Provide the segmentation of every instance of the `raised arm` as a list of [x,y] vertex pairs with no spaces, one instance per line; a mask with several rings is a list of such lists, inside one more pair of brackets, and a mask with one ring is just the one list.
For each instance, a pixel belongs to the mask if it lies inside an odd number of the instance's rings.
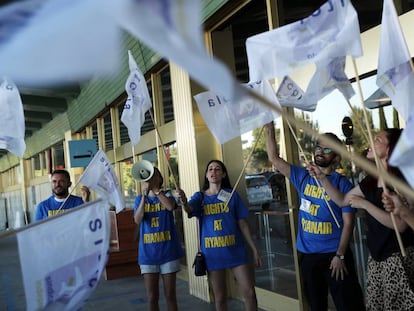
[[142,196],[138,207],[134,215],[134,222],[139,225],[140,225],[143,219],[145,209],[144,209],[146,198],[148,193],[148,189],[142,189]]
[[191,215],[193,211],[193,209],[188,203],[188,201],[185,193],[182,189],[178,188],[176,190],[177,196],[179,200],[182,204],[182,206],[185,211],[188,215]]
[[324,188],[329,197],[339,206],[342,207],[350,205],[350,200],[353,195],[357,195],[363,197],[363,194],[358,185],[352,189],[347,193],[343,193],[329,181],[328,177],[322,172],[318,166],[312,164],[308,164],[307,167],[310,175],[316,177]]
[[277,170],[286,177],[289,178],[290,176],[290,164],[281,158],[279,156],[276,143],[275,131],[275,127],[273,122],[271,122],[265,125],[266,133],[266,146],[268,158],[276,170]]
[[174,198],[166,196],[164,192],[163,192],[158,189],[159,190],[153,190],[154,193],[160,201],[166,208],[168,211],[172,211],[175,209],[176,205]]

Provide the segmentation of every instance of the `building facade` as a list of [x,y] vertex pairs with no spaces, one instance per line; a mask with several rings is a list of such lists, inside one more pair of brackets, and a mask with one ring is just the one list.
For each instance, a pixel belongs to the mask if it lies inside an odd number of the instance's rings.
[[[22,160],[9,153],[4,153],[0,159],[1,182],[0,187],[0,229],[11,228],[22,222],[31,222],[38,203],[51,195],[49,176],[55,168],[65,168],[71,173],[74,193],[78,193],[77,182],[83,172],[83,168],[71,167],[68,142],[72,140],[95,139],[98,147],[103,149],[113,165],[120,181],[127,208],[133,208],[134,199],[140,188],[132,179],[130,171],[133,164],[140,159],[148,160],[158,167],[166,178],[165,187],[173,189],[177,182],[189,195],[199,190],[203,182],[205,165],[211,158],[221,159],[227,166],[233,183],[237,180],[245,164],[246,145],[241,136],[222,145],[218,144],[205,123],[192,96],[206,90],[191,80],[187,73],[178,66],[163,59],[135,38],[125,33],[122,69],[119,74],[108,79],[94,79],[80,86],[54,91],[55,102],[45,99],[46,95],[39,96],[32,101],[45,102],[53,109],[52,118],[26,138],[27,149]],[[297,199],[295,191],[287,183],[280,201],[275,200],[274,212],[265,212],[259,207],[249,207],[249,221],[252,232],[262,255],[263,267],[255,270],[257,294],[260,307],[266,310],[301,310],[306,309],[302,296],[297,253],[295,248]],[[248,69],[245,42],[248,37],[298,20],[309,15],[321,5],[324,1],[233,0],[205,0],[203,4],[203,15],[206,49],[229,67],[240,82],[248,82]],[[129,73],[127,49],[131,51],[146,79],[153,103],[153,112],[147,112],[140,142],[134,146],[130,144],[126,128],[120,120],[126,97],[125,82]],[[360,78],[374,76],[377,64],[382,1],[362,1],[355,4],[360,20],[364,52],[364,56],[356,60]],[[190,293],[208,302],[213,301],[206,277],[195,277],[192,272],[191,263],[197,250],[196,221],[188,219],[183,211],[176,210],[176,222],[186,254],[179,277],[188,280]],[[279,120],[281,137],[280,148],[282,155],[291,162],[299,164],[299,151],[287,126]],[[406,13],[400,18],[407,39],[413,28],[413,1],[395,1],[399,13]],[[363,277],[366,256],[362,231],[357,228],[354,243],[360,273]],[[237,286],[229,274],[228,283],[231,297],[241,298]],[[312,72],[305,70],[293,78],[300,84],[305,85]],[[242,180],[237,190],[247,202],[246,183]],[[347,77],[354,78],[356,74],[351,64],[347,64]],[[414,39],[407,42],[410,50],[414,52]]]

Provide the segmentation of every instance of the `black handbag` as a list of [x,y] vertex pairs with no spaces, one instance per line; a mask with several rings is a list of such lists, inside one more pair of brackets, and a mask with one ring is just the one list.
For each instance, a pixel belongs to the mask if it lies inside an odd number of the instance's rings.
[[[192,266],[194,269],[195,276],[203,276],[207,274],[207,269],[205,256],[201,251],[201,236],[200,238],[201,230],[201,223],[200,219],[197,218],[197,226],[198,246],[198,251],[195,256],[194,261]],[[204,194],[205,193],[201,192],[201,195],[204,202]]]
[[206,275],[207,271],[206,263],[204,254],[200,251],[198,251],[194,259],[193,265],[195,276],[202,276]]

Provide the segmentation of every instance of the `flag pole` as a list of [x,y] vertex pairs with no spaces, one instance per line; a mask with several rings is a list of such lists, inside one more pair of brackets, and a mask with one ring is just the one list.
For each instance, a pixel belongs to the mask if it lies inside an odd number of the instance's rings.
[[76,188],[80,183],[80,181],[82,177],[87,171],[89,169],[89,165],[88,165],[83,172],[79,178],[79,179],[75,184],[72,189],[69,193],[68,195],[63,202],[62,202],[57,211],[60,211],[66,202],[67,200]]
[[314,136],[321,141],[329,145],[332,150],[333,150],[345,158],[354,161],[356,165],[357,165],[373,176],[378,177],[382,177],[384,181],[390,184],[394,184],[397,189],[403,194],[410,198],[414,199],[414,190],[404,182],[395,176],[385,171],[379,172],[374,164],[365,158],[357,154],[352,154],[341,144],[331,139],[320,134],[308,126],[305,122],[298,120],[293,116],[284,111],[280,108],[261,96],[250,90],[240,88],[240,92],[247,92],[249,96],[261,102],[265,106],[281,115],[281,116],[295,125],[302,128],[309,136]]
[[164,148],[164,144],[162,138],[160,134],[159,129],[155,121],[152,111],[151,107],[149,110],[149,111],[151,119],[154,125],[155,130],[160,141],[161,145],[163,149],[163,153],[165,157],[167,165],[171,174],[173,178],[173,182],[177,190],[179,187],[177,181],[177,180],[171,167],[166,153]]
[[[308,164],[310,163],[298,139],[296,134],[295,134],[290,122],[288,120],[287,122],[288,126],[299,148],[305,159],[305,163]],[[340,228],[340,225],[334,213],[333,212],[332,208],[324,192],[323,194],[323,198],[325,202],[326,203],[331,215],[333,218],[338,228]],[[317,180],[316,176],[313,176],[314,179],[316,183],[319,188],[323,189],[320,184],[318,178]]]
[[[369,140],[374,157],[375,163],[379,171],[384,172],[385,170],[382,163],[380,161],[377,153],[374,147],[374,142],[371,130],[369,126],[368,117],[366,106],[363,97],[362,89],[359,77],[359,75],[355,59],[352,59],[352,61],[355,73],[355,76],[359,92],[361,104],[363,109],[365,121],[366,121],[368,133]],[[393,213],[389,213],[390,215],[393,226],[398,242],[401,252],[403,257],[407,256],[406,255],[405,249],[402,241],[401,236],[396,224],[395,217]],[[390,193],[384,182],[383,178],[379,177],[379,181],[382,186],[384,194]]]
[[239,184],[247,166],[247,165],[249,162],[253,153],[256,148],[259,141],[259,139],[262,135],[264,128],[264,126],[263,125],[259,133],[258,139],[256,139],[255,143],[247,158],[235,184],[233,187],[231,192],[230,195],[226,201],[224,206],[225,208],[228,206],[229,202],[237,188]]

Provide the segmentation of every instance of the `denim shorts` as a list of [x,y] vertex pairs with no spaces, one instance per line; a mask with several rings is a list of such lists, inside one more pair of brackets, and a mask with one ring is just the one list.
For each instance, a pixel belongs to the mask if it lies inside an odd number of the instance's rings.
[[178,259],[176,260],[170,261],[160,265],[140,265],[141,274],[150,273],[156,273],[165,274],[174,273],[180,271],[180,260]]

